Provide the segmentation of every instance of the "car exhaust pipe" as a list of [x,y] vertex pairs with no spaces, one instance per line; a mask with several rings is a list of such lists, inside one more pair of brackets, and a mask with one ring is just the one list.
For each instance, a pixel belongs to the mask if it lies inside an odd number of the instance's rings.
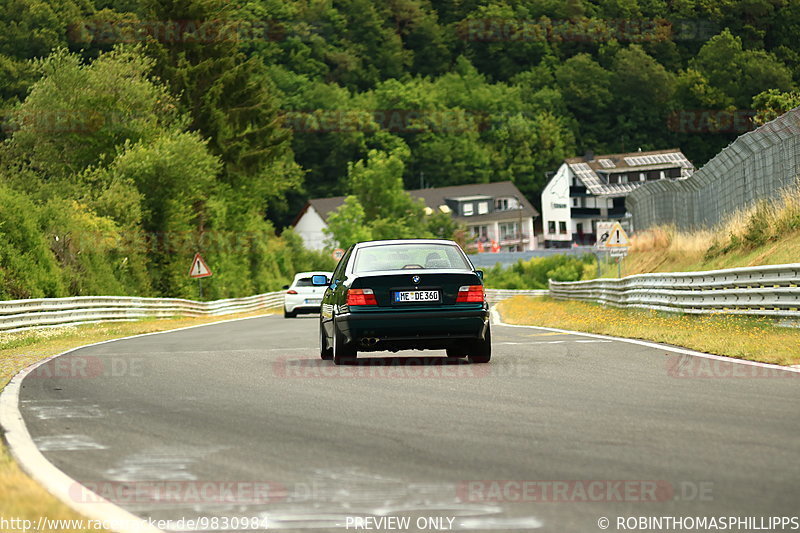
[[360,343],[365,346],[372,346],[376,345],[379,341],[379,339],[378,338],[370,337],[364,337],[360,339]]

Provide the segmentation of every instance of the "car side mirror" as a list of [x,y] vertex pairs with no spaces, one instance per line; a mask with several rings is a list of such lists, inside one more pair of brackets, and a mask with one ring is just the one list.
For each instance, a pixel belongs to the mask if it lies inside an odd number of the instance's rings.
[[484,279],[484,271],[482,270],[475,270],[475,274],[482,280]]
[[281,288],[283,288],[283,290],[285,290],[289,289],[289,285],[285,285]]
[[315,286],[325,286],[329,284],[329,281],[326,275],[313,275],[312,278],[312,285]]

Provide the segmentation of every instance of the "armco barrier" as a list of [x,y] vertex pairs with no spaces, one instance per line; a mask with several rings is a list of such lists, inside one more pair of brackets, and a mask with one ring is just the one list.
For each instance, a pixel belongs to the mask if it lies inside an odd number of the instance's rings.
[[658,273],[634,275],[619,279],[601,279],[573,282],[560,282],[550,281],[550,296],[561,299],[586,300],[619,307],[633,307],[696,314],[716,313],[771,316],[785,318],[800,318],[800,263],[790,264],[683,273]]
[[98,296],[0,301],[0,333],[10,332],[42,327],[65,326],[104,321],[125,321],[151,317],[190,316],[220,316],[229,314],[275,308],[283,305],[283,291],[262,294],[249,297],[202,302],[182,299]]
[[539,290],[522,290],[500,289],[486,289],[486,298],[489,304],[497,303],[511,297],[519,295],[538,296],[543,296],[549,294],[549,291],[545,289]]
[[[175,316],[220,316],[235,313],[277,308],[282,306],[284,293],[279,291],[243,298],[203,302],[180,299],[101,296],[0,301],[0,334],[43,327],[69,326],[94,322],[117,321],[127,321],[150,317],[161,318]],[[516,295],[539,295],[548,294],[548,290],[503,290],[487,289],[487,300],[492,304]]]

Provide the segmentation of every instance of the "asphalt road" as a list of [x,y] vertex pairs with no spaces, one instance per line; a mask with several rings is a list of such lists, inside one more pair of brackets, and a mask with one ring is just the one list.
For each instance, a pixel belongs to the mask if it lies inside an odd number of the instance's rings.
[[[353,366],[335,367],[317,356],[317,317],[289,320],[272,316],[131,339],[87,348],[49,362],[22,381],[21,410],[32,437],[48,459],[71,477],[92,487],[138,516],[168,519],[204,517],[266,517],[271,529],[331,531],[397,531],[397,523],[360,522],[371,529],[355,529],[357,517],[409,517],[409,531],[445,530],[582,532],[599,531],[598,518],[610,518],[609,531],[618,531],[617,517],[797,515],[800,481],[800,379],[794,374],[737,368],[642,346],[531,329],[494,326],[494,356],[490,365],[447,364],[442,352],[406,352],[417,359],[368,356]],[[89,499],[76,488],[75,498]]]

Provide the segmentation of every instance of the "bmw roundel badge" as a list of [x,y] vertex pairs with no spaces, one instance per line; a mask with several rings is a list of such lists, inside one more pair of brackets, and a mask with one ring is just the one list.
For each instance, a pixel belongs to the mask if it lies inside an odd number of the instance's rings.
[[420,276],[416,275],[415,274],[412,278],[412,282],[415,284],[418,284],[420,281]]

